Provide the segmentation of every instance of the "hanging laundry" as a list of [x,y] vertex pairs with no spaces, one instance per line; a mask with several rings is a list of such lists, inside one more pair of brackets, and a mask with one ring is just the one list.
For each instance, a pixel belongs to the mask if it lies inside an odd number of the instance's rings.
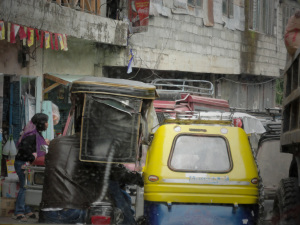
[[44,31],[41,31],[41,39],[40,48],[43,48],[44,36]]
[[20,26],[19,33],[20,40],[22,40],[28,36],[26,34],[23,26]]
[[58,50],[58,34],[55,33],[55,50]]
[[45,47],[46,49],[50,48],[50,33],[46,31],[45,32]]
[[58,34],[58,37],[61,49],[62,51],[64,49],[64,45],[63,38],[62,34]]
[[51,49],[54,50],[53,39],[53,33],[50,33],[50,37]]
[[10,37],[10,43],[16,43],[16,36],[19,30],[20,26],[20,25],[15,24],[11,24]]
[[[23,46],[26,46],[27,44],[27,39],[25,37],[23,40]],[[27,27],[24,27],[24,31],[26,35],[27,33]]]
[[7,41],[10,42],[10,33],[11,23],[8,23],[7,30]]
[[27,28],[27,43],[29,47],[33,45],[34,43],[34,28]]
[[5,26],[4,21],[0,21],[0,29],[1,33],[0,36],[0,40],[4,40],[5,38]]
[[128,65],[127,74],[131,73],[132,72],[133,60],[134,56],[132,52],[132,49],[130,49],[129,57],[129,61]]
[[63,34],[64,50],[64,51],[68,51],[67,42],[67,35],[65,34]]
[[36,38],[37,42],[39,39],[39,32],[36,28],[35,30]]

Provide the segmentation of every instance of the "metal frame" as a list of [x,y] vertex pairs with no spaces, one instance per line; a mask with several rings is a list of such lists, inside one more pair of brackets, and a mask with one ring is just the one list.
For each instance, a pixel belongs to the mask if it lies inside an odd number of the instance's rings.
[[[187,93],[196,94],[200,95],[213,96],[214,92],[214,88],[213,84],[209,81],[203,80],[195,80],[175,79],[154,79],[151,84],[155,86],[160,91],[172,92]],[[193,86],[188,84],[193,82],[193,85],[198,84],[198,86]],[[202,85],[209,86],[209,88],[205,88],[200,86]]]

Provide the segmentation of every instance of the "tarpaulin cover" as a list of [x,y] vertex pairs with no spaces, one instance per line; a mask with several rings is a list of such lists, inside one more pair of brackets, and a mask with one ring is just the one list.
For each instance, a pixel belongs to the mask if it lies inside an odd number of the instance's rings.
[[115,95],[119,95],[138,98],[149,99],[155,99],[157,96],[155,86],[136,81],[127,80],[121,79],[116,79],[100,77],[85,77],[81,79],[73,82],[71,92],[74,93],[80,93],[78,92],[87,93],[87,92],[94,93],[105,93]]
[[[118,96],[99,94],[87,94],[85,99],[83,121],[81,131],[81,154],[80,159],[84,161],[113,162],[135,162],[137,157],[138,143],[140,123],[140,112],[142,101],[142,99]],[[109,155],[113,141],[119,146],[116,148],[111,161]]]

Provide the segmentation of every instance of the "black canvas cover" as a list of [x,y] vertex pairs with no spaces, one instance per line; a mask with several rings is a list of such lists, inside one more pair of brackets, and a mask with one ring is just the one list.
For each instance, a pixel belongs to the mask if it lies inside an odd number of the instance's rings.
[[114,95],[118,95],[132,97],[146,99],[155,99],[157,95],[155,88],[155,86],[151,85],[142,82],[120,79],[116,79],[100,77],[85,77],[73,82],[71,92],[74,93],[82,92],[83,93],[101,93]]
[[[136,161],[138,154],[141,121],[141,110],[146,101],[150,101],[157,96],[155,86],[149,85],[141,82],[119,79],[92,77],[86,77],[72,83],[71,93],[76,94],[84,94],[84,101],[81,126],[80,149],[80,161],[97,162],[132,163]],[[112,152],[112,145],[116,146]]]
[[[80,159],[84,161],[111,162],[135,162],[137,157],[138,142],[140,122],[140,112],[142,101],[141,99],[101,94],[86,94],[81,132],[81,152]],[[111,147],[113,143],[117,146],[112,154]]]

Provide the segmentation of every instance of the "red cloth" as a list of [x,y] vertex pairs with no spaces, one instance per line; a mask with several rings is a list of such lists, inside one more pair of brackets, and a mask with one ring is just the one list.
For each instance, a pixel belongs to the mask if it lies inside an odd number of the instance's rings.
[[10,35],[10,43],[16,43],[15,36],[15,31],[14,24],[11,24]]
[[37,42],[39,39],[39,32],[36,28],[35,30],[36,38]]
[[51,49],[54,50],[53,39],[53,35],[50,31],[50,37]]
[[59,34],[55,33],[55,50],[56,50],[60,49],[58,47],[58,35]]
[[41,48],[45,47],[43,46],[44,40],[44,31],[41,31],[41,39],[40,48]]
[[23,26],[20,26],[19,33],[20,40],[24,40],[22,39],[26,38],[27,35],[26,34]]

